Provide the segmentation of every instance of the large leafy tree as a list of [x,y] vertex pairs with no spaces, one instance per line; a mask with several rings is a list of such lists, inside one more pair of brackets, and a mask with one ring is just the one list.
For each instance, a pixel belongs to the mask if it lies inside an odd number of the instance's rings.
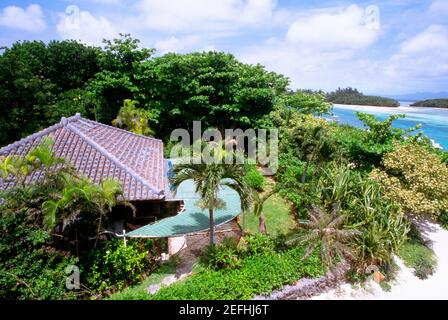
[[219,52],[205,52],[188,54],[168,54],[143,63],[137,79],[140,92],[141,106],[151,110],[155,109],[160,112],[160,120],[157,130],[163,137],[167,137],[173,128],[180,128],[191,129],[193,120],[202,121],[204,127],[215,127],[219,129],[236,127],[245,128],[256,125],[258,120],[272,110],[279,93],[285,92],[289,80],[280,75],[267,71],[260,65],[247,65],[239,62],[232,55]]
[[234,190],[239,194],[241,203],[241,211],[245,211],[250,207],[252,193],[246,182],[245,175],[245,168],[243,165],[229,164],[194,164],[184,163],[173,166],[173,175],[171,179],[171,184],[174,190],[177,190],[181,183],[187,180],[193,180],[195,187],[195,191],[200,195],[200,201],[199,205],[209,211],[210,233],[210,242],[213,246],[215,242],[214,221],[214,210],[225,207],[223,200],[219,198],[218,193],[224,185]]
[[98,49],[84,45],[74,41],[52,41],[47,44],[40,41],[15,42],[10,48],[4,48],[0,58],[0,144],[5,144],[35,132],[53,123],[49,119],[49,113],[54,118],[60,116],[65,112],[65,105],[60,105],[56,103],[65,91],[82,88],[84,83],[99,71]]
[[140,41],[131,37],[129,34],[120,34],[119,37],[112,40],[104,40],[104,49],[100,54],[100,61],[101,71],[87,84],[86,88],[88,92],[92,92],[97,98],[97,102],[95,110],[95,120],[109,124],[117,115],[125,99],[133,99],[138,95],[139,89],[136,85],[135,79],[137,78],[141,63],[149,59],[153,53],[154,49],[140,48],[139,45]]

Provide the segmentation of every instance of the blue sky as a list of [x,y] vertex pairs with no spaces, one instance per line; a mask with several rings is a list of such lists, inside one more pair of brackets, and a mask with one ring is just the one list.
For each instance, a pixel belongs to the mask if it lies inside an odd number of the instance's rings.
[[156,48],[158,53],[215,50],[230,52],[242,61],[249,63],[261,63],[271,70],[285,74],[291,79],[291,87],[331,90],[339,86],[357,87],[367,93],[398,94],[416,92],[433,92],[448,91],[448,0],[318,1],[262,0],[94,0],[22,1],[0,0],[0,46],[9,45],[18,40],[76,39],[92,45],[101,45],[102,38],[114,38],[119,32],[130,33],[141,40],[143,46]]

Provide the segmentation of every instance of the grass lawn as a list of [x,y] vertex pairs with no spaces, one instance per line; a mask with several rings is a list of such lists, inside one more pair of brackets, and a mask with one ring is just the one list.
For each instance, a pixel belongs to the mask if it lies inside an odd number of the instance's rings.
[[[292,231],[295,228],[296,224],[290,212],[290,207],[286,201],[277,195],[274,195],[266,201],[264,205],[263,212],[266,222],[267,232],[271,235],[276,236],[282,234],[286,235]],[[247,216],[247,223],[246,232],[254,233],[258,233],[258,217],[253,216],[253,213],[249,213]]]

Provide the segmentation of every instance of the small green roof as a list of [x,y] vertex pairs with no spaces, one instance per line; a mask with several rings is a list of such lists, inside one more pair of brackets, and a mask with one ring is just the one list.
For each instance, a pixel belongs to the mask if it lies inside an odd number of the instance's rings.
[[[201,209],[197,205],[199,198],[195,191],[195,185],[191,179],[182,183],[179,187],[175,199],[184,200],[185,207],[183,211],[177,215],[172,217],[166,218],[151,224],[142,227],[126,234],[126,237],[152,238],[180,236],[187,234],[209,230],[209,217],[208,210]],[[241,210],[240,198],[236,192],[227,186],[223,186],[218,195],[226,204],[225,208],[214,210],[214,223],[216,227],[233,219],[240,214]]]

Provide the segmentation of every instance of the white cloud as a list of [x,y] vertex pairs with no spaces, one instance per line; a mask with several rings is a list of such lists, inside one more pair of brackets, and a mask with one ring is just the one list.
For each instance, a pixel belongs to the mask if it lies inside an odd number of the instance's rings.
[[356,80],[361,74],[360,70],[365,67],[362,61],[358,62],[356,56],[359,51],[373,45],[378,38],[381,31],[376,21],[369,20],[364,9],[356,5],[342,8],[330,8],[323,10],[316,10],[305,12],[291,24],[284,38],[272,37],[267,39],[263,45],[256,45],[242,50],[238,56],[245,62],[254,63],[262,63],[269,69],[282,73],[290,77],[292,88],[320,88],[326,90],[331,90],[338,86],[357,86]]
[[336,13],[325,13],[312,15],[298,20],[292,24],[287,33],[286,37],[288,41],[297,45],[306,46],[321,50],[356,49],[369,46],[374,43],[379,34],[379,29],[368,21],[365,10],[357,5],[352,5]]
[[404,54],[427,53],[431,53],[435,50],[448,50],[448,27],[441,25],[430,25],[426,30],[407,40],[402,43],[401,48],[401,52]]
[[102,4],[118,4],[122,1],[118,0],[90,0],[90,1]]
[[76,8],[73,12],[71,11],[67,14],[61,14],[56,27],[58,32],[62,38],[79,40],[85,43],[99,46],[104,38],[109,39],[115,38],[121,30],[117,30],[111,22],[104,16],[95,17],[88,11],[76,11]]
[[390,58],[388,67],[389,75],[393,77],[397,77],[413,79],[423,79],[437,77],[448,77],[448,26],[440,25],[430,25],[427,29],[416,35],[406,40],[401,44],[399,52],[395,54]]
[[183,51],[187,49],[191,49],[193,47],[197,45],[201,42],[201,38],[198,36],[191,35],[179,38],[175,36],[173,36],[160,40],[156,40],[155,45],[156,49],[162,54],[170,52],[178,52]]
[[444,14],[448,14],[448,1],[444,0],[435,0],[437,1],[433,1],[430,6],[429,11],[431,13],[439,15]]
[[31,32],[38,32],[42,31],[46,29],[46,24],[42,10],[40,6],[36,4],[31,4],[25,9],[15,6],[10,6],[6,7],[1,11],[0,16],[0,26],[2,26],[19,29]]
[[215,0],[212,4],[207,0],[185,0],[181,1],[171,0],[142,0],[140,4],[140,8],[145,20],[144,24],[151,29],[174,32],[175,31],[184,32],[188,32],[200,30],[211,30],[220,31],[231,30],[243,26],[259,25],[268,21],[276,4],[276,0]]

